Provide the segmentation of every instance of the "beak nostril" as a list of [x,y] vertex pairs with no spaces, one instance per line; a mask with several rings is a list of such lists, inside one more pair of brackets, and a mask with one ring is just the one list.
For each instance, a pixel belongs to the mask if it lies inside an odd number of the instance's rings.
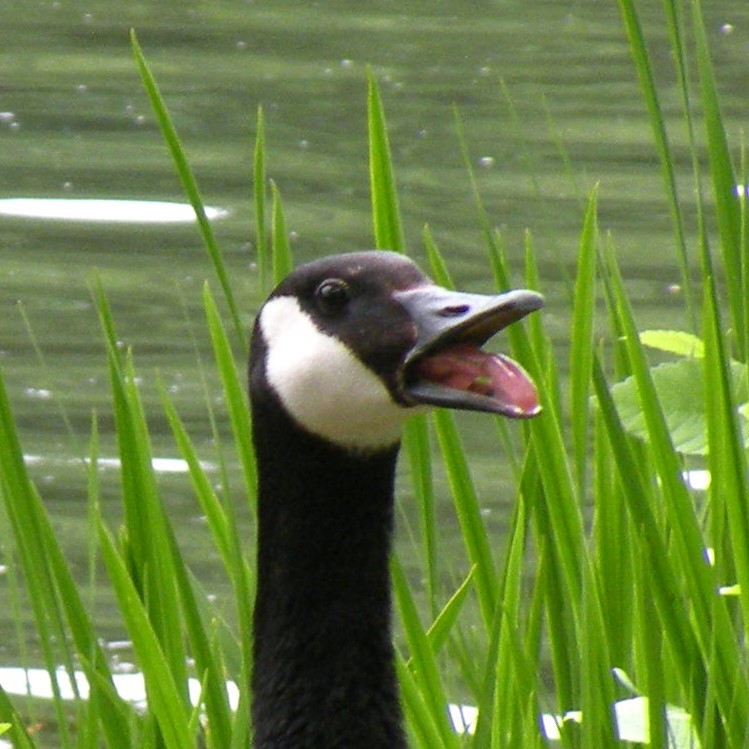
[[463,315],[469,312],[470,308],[469,304],[463,304],[459,305],[447,306],[440,310],[439,315],[445,317],[455,317]]

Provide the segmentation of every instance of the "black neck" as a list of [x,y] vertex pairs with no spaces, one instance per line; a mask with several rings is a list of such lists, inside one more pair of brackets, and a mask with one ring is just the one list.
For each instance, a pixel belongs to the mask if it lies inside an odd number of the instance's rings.
[[253,717],[256,749],[405,749],[390,633],[390,582],[388,565],[393,519],[393,485],[398,446],[367,456],[351,454],[304,432],[273,404],[254,403],[254,422],[262,427],[254,435],[259,471],[258,577],[254,619]]

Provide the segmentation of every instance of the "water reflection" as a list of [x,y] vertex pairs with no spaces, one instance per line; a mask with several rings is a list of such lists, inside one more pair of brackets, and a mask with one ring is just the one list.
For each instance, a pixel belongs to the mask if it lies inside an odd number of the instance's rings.
[[[74,671],[72,680],[66,669],[57,669],[54,688],[50,674],[44,669],[25,669],[17,667],[0,667],[0,685],[7,694],[31,697],[42,700],[52,700],[56,690],[62,700],[89,699],[89,682],[84,672]],[[615,702],[614,709],[618,738],[623,742],[649,743],[647,698],[638,697]],[[690,715],[679,707],[668,705],[666,709],[666,718],[672,740],[670,745],[676,747],[686,746],[698,747],[699,743]],[[142,711],[147,705],[147,694],[143,673],[133,672],[112,674],[112,683],[119,696]],[[564,716],[545,713],[539,716],[541,730],[547,741],[560,742],[565,724],[584,722],[581,711],[569,711]],[[478,719],[478,710],[474,706],[449,703],[447,709],[453,730],[458,734],[474,734]],[[192,677],[187,680],[190,702],[195,706],[202,704],[202,684],[197,678]],[[226,688],[229,706],[233,710],[237,710],[239,702],[239,689],[233,681],[226,681]],[[0,740],[0,749],[12,746]]]
[[[177,474],[189,472],[190,467],[187,461],[181,458],[165,457],[152,457],[151,462],[152,469],[156,473]],[[80,459],[74,458],[62,458],[58,456],[44,456],[33,454],[24,454],[24,461],[27,466],[35,466],[50,467],[63,465],[80,465]],[[98,468],[119,470],[123,467],[120,459],[115,457],[100,457],[95,461]],[[206,461],[200,461],[199,466],[204,471],[215,471],[217,468],[216,464]],[[86,457],[84,463],[90,462]]]
[[[182,203],[159,201],[90,199],[7,198],[0,200],[0,215],[33,219],[80,222],[102,223],[157,224],[191,223],[196,221],[196,215],[191,205]],[[208,219],[224,219],[229,213],[224,209],[206,206],[205,213]]]

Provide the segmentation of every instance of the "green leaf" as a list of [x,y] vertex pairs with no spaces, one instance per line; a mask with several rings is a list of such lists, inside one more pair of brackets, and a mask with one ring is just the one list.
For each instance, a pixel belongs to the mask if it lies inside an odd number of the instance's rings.
[[215,359],[220,375],[237,451],[243,470],[244,484],[251,510],[254,514],[256,499],[257,472],[252,441],[250,421],[247,417],[249,405],[244,384],[240,379],[229,342],[215,301],[209,287],[206,283],[203,292],[203,301]]
[[[642,99],[647,108],[653,135],[654,144],[660,160],[665,197],[669,206],[681,275],[681,282],[684,289],[687,308],[690,317],[693,321],[697,319],[692,308],[693,298],[689,268],[688,249],[682,203],[677,185],[675,162],[656,84],[654,72],[637,9],[634,0],[618,0],[624,26],[629,40],[630,50],[641,88]],[[680,90],[685,104],[685,118],[691,139],[692,133],[691,116],[689,111],[683,45],[673,13],[668,13],[669,3],[665,2],[671,40],[671,49],[675,59]]]
[[165,746],[171,749],[181,749],[195,745],[195,738],[189,730],[190,716],[181,685],[175,680],[171,665],[159,642],[159,638],[149,619],[149,615],[131,578],[124,559],[111,535],[102,522],[99,523],[99,536],[103,557],[129,633],[143,670],[150,707],[157,719],[163,736]]
[[443,254],[439,250],[432,236],[428,226],[425,226],[423,232],[424,245],[426,250],[433,279],[440,286],[453,289],[455,286],[453,281]]
[[642,344],[650,348],[681,356],[700,358],[704,356],[704,343],[698,336],[684,331],[670,330],[647,330],[640,333],[640,340]]
[[484,621],[487,626],[491,623],[497,595],[495,587],[496,571],[487,530],[482,520],[479,500],[473,482],[468,464],[466,452],[462,444],[455,422],[453,414],[446,410],[438,409],[433,415],[435,429],[445,465],[446,472],[467,553],[471,562],[475,567],[474,579],[480,608]]
[[131,30],[130,39],[133,52],[144,86],[162,133],[165,142],[168,147],[186,195],[192,206],[196,216],[202,240],[209,255],[223,292],[240,345],[246,346],[246,340],[240,320],[238,308],[229,278],[229,274],[221,252],[215,239],[210,222],[206,214],[197,181],[189,165],[177,132],[154,77],[149,68],[137,39],[135,32]]
[[[49,672],[55,697],[54,708],[61,720],[64,715],[56,676],[58,663],[63,663],[74,685],[72,654],[67,642],[71,639],[79,658],[86,669],[89,683],[95,683],[94,675],[110,686],[109,690],[93,688],[90,699],[98,699],[99,716],[110,746],[123,749],[129,745],[124,714],[114,693],[105,655],[97,639],[79,592],[79,588],[65,559],[43,501],[28,475],[3,380],[0,375],[0,492],[12,530],[21,568],[24,574],[30,602],[46,668]],[[20,735],[19,723],[7,712],[0,712],[0,718],[13,720],[13,735]],[[59,738],[61,746],[70,746],[66,728],[61,725]]]
[[431,648],[435,654],[439,653],[455,625],[462,610],[467,597],[472,588],[475,566],[473,566],[466,577],[442,609],[429,629],[428,636]]
[[[690,603],[692,621],[700,653],[698,662],[680,662],[683,675],[682,683],[687,694],[686,708],[699,720],[700,730],[704,731],[714,719],[713,713],[718,712],[725,722],[727,735],[741,735],[748,725],[749,681],[739,666],[742,647],[733,630],[728,609],[714,592],[718,586],[715,571],[704,562],[705,541],[693,500],[682,479],[682,462],[673,447],[665,413],[661,403],[639,339],[631,305],[624,291],[621,275],[612,255],[608,267],[614,303],[621,323],[630,363],[639,388],[649,435],[648,444],[655,476],[659,478],[659,494],[662,499],[662,514],[669,527],[669,555],[683,580]],[[659,553],[651,543],[653,566]],[[710,699],[704,700],[708,689]],[[662,616],[665,610],[658,606]]]
[[2,732],[10,731],[8,738],[12,739],[14,749],[32,749],[36,746],[26,729],[24,717],[18,713],[14,705],[12,704],[5,691],[0,686],[0,716],[10,722],[2,724],[9,727]]
[[593,191],[586,215],[579,248],[573,308],[572,334],[570,344],[570,411],[576,472],[579,487],[584,487],[588,454],[588,437],[590,378],[593,357],[595,309],[596,253],[598,237],[597,208],[597,191]]
[[747,335],[743,328],[745,318],[746,290],[743,286],[745,257],[742,253],[743,244],[742,235],[744,231],[736,188],[736,180],[717,93],[717,88],[700,1],[694,0],[692,4],[693,28],[696,51],[696,59],[701,91],[701,100],[714,198],[715,217],[720,238],[720,247],[725,271],[724,280],[730,314],[740,358],[746,358]]
[[445,746],[439,728],[436,724],[434,714],[425,700],[424,693],[420,690],[415,678],[402,656],[396,653],[396,670],[400,687],[402,704],[408,727],[417,736],[416,746],[434,749],[441,749]]
[[431,612],[434,617],[438,609],[437,592],[439,577],[437,543],[437,523],[436,500],[433,480],[431,450],[428,423],[425,415],[418,415],[408,420],[404,429],[402,444],[404,456],[409,466],[410,480],[416,505],[420,510],[421,543],[427,591]]
[[370,167],[370,181],[372,212],[376,248],[404,252],[405,246],[397,193],[383,106],[375,77],[370,70],[368,78],[369,85],[368,94],[369,159]]
[[254,156],[254,197],[255,213],[256,247],[258,270],[262,291],[268,293],[268,270],[269,266],[268,245],[266,234],[266,185],[265,134],[264,115],[262,107],[258,107]]
[[458,749],[459,745],[458,739],[452,729],[445,708],[447,701],[439,672],[436,658],[428,637],[421,623],[412,594],[407,582],[405,574],[396,555],[391,558],[391,574],[398,608],[411,655],[409,664],[425,705],[432,713],[432,723],[439,733],[441,746]]
[[[697,359],[681,359],[681,360],[660,365],[651,369],[652,378],[675,449],[685,455],[706,455],[708,451],[707,418],[703,361]],[[633,376],[612,387],[612,394],[625,429],[639,438],[649,440],[649,434],[638,388]],[[745,402],[748,396],[743,367],[738,362],[733,362],[731,368],[733,384],[741,402]],[[744,446],[749,447],[748,434],[744,439]]]
[[293,267],[293,262],[286,221],[284,208],[280,190],[275,182],[271,181],[271,192],[272,200],[271,215],[272,233],[271,237],[272,253],[272,277],[274,285],[280,283],[291,271]]

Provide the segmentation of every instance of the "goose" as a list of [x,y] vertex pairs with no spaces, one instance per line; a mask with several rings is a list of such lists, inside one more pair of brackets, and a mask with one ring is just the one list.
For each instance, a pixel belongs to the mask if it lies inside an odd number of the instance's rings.
[[457,292],[437,286],[406,256],[386,251],[363,251],[330,256],[299,266],[282,281],[259,309],[251,338],[249,374],[253,437],[258,469],[257,580],[253,627],[252,719],[255,749],[405,749],[406,743],[394,666],[388,562],[393,528],[395,470],[403,421],[430,406],[490,412],[516,418],[533,417],[540,409],[535,387],[520,365],[504,355],[484,353],[480,348],[493,334],[543,305],[540,294],[522,289],[489,296]]

